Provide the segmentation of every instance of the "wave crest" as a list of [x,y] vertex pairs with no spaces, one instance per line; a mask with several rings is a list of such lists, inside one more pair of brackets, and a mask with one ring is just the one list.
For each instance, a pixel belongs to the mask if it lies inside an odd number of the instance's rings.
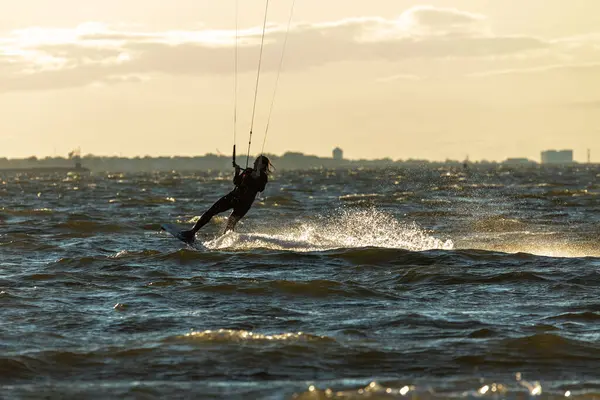
[[308,334],[301,332],[276,334],[268,335],[242,330],[220,329],[218,330],[210,330],[190,332],[184,335],[177,336],[170,339],[215,342],[213,341],[224,342],[254,342],[275,341],[279,342],[294,341],[304,341],[308,342],[321,341],[334,342],[334,339],[324,336],[320,336]]

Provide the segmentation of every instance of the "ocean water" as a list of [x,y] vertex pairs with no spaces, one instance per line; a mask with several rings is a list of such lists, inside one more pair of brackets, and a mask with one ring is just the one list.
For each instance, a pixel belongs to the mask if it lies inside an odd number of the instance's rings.
[[579,166],[559,168],[441,168],[278,171],[234,234],[221,235],[226,215],[215,219],[198,234],[198,248],[189,248],[159,229],[162,222],[190,225],[217,199],[231,189],[231,175],[218,173],[74,174],[0,174],[0,398],[96,399],[129,398],[351,399],[436,398],[600,398],[600,167]]

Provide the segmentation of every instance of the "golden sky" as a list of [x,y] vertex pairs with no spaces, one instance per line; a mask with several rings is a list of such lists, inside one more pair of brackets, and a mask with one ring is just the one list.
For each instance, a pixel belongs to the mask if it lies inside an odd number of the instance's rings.
[[[405,0],[297,0],[265,152],[280,154],[288,150],[328,156],[335,145],[344,148],[346,158],[443,159],[502,160],[508,157],[528,157],[539,161],[540,150],[572,148],[578,161],[586,161],[586,148],[592,148],[592,160],[600,162],[600,0],[431,0],[426,2]],[[200,155],[211,152],[229,153],[233,142],[235,0],[0,0],[0,157],[63,155],[80,145],[83,153],[104,155]],[[237,138],[238,152],[247,145],[265,0],[240,0],[239,88]],[[292,0],[271,1],[254,131],[252,154],[260,152]]]

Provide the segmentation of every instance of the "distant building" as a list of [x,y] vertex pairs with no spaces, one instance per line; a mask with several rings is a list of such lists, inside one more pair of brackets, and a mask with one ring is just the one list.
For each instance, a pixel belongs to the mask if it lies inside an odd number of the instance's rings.
[[81,156],[81,150],[82,149],[78,148],[68,153],[68,158],[74,161],[75,163],[75,167],[77,170],[82,169]]
[[538,164],[534,161],[526,158],[509,158],[503,162],[503,164],[508,165],[533,165]]
[[573,163],[573,150],[563,150],[559,151],[553,150],[548,150],[541,153],[542,164],[568,164]]
[[333,150],[333,159],[336,160],[340,161],[343,160],[343,151],[341,148],[337,147]]

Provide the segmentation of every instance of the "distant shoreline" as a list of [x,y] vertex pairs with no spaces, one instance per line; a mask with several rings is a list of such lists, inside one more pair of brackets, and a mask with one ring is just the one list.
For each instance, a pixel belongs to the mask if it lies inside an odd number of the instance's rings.
[[64,172],[90,172],[90,169],[82,167],[79,168],[71,167],[25,167],[23,168],[0,168],[0,172],[9,173],[34,172],[57,172],[55,173]]
[[[139,172],[164,171],[230,171],[232,160],[230,156],[208,154],[203,156],[189,157],[178,156],[170,157],[111,157],[88,155],[79,159],[80,166],[74,164],[74,159],[58,157],[15,159],[0,158],[0,172],[77,172],[100,171]],[[450,166],[463,168],[489,166],[524,167],[582,165],[575,162],[567,164],[542,164],[525,158],[517,159],[509,159],[503,162],[491,161],[460,161],[456,160],[432,161],[419,159],[395,160],[388,158],[370,160],[364,159],[352,160],[328,157],[321,157],[292,152],[288,152],[281,156],[266,154],[271,160],[277,170],[304,170],[318,168],[332,169],[341,168],[435,167]],[[236,158],[237,163],[242,166],[246,166],[246,156]],[[254,159],[252,156],[248,165],[252,165]]]

